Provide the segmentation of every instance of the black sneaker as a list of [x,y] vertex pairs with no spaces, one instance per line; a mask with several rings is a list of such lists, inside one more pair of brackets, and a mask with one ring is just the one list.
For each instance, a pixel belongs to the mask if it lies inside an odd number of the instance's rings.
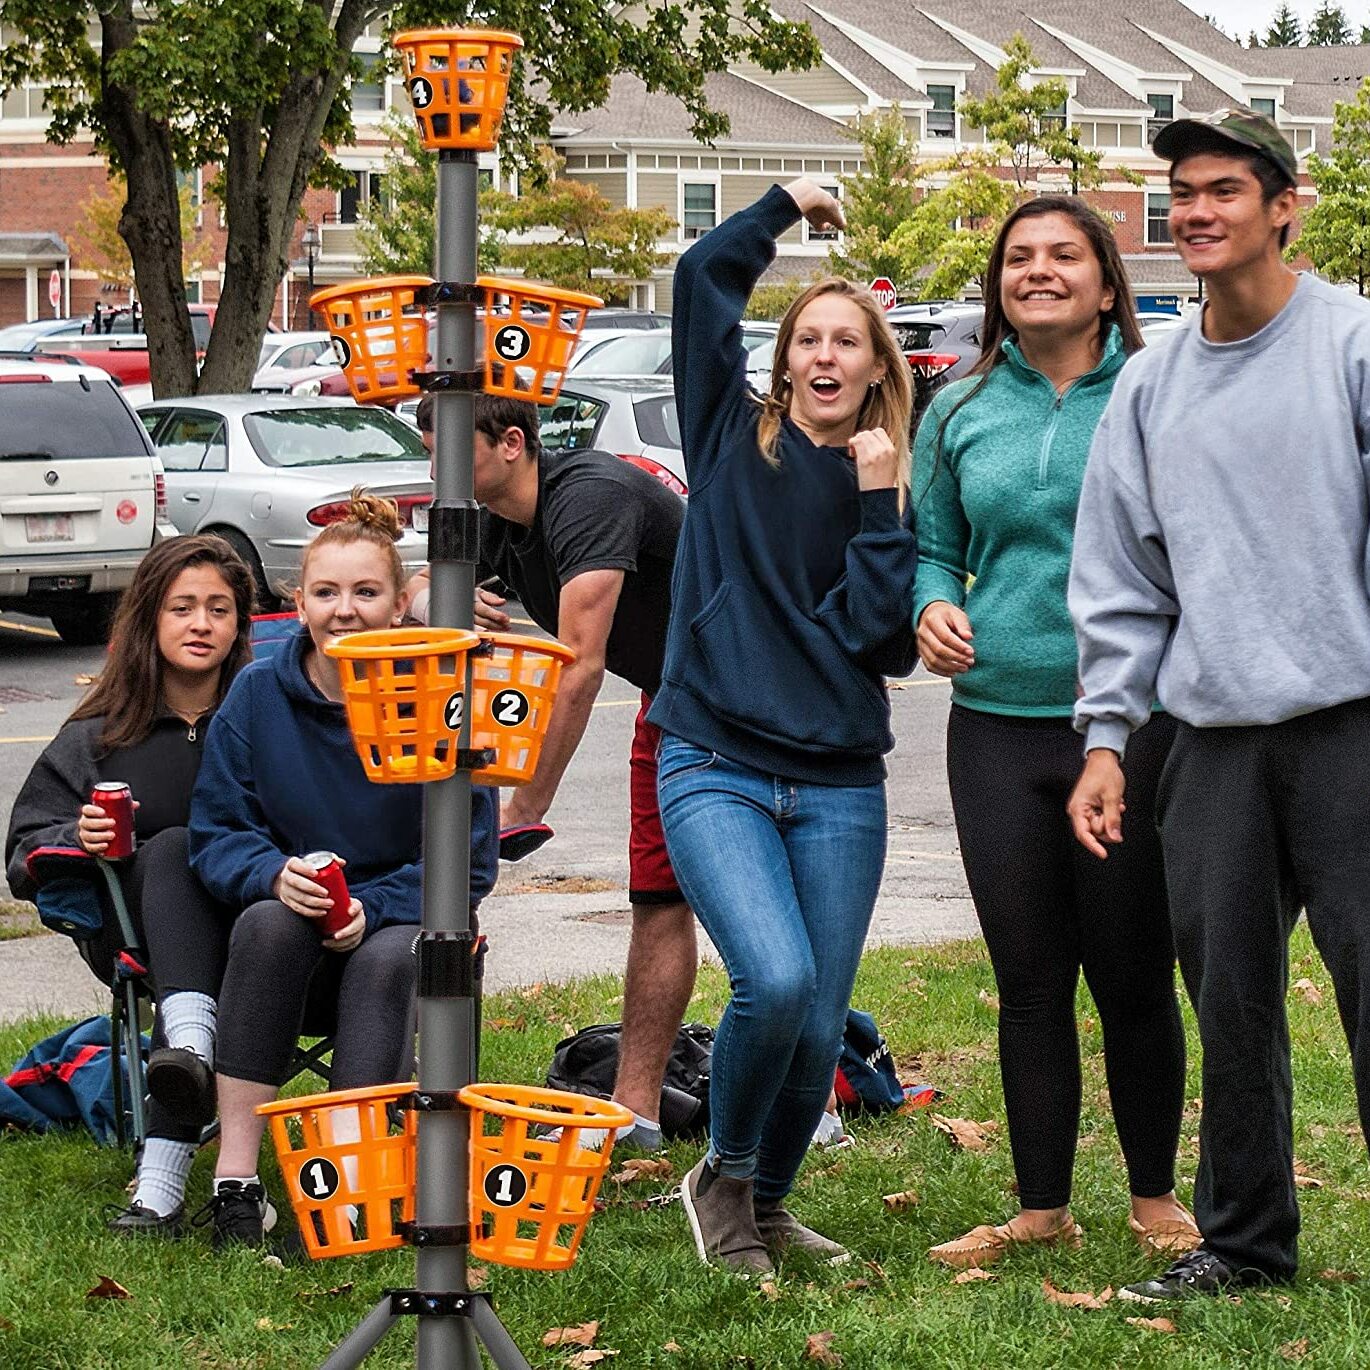
[[202,1127],[213,1121],[216,1113],[215,1074],[203,1059],[187,1047],[159,1047],[150,1054],[146,1071],[146,1082],[149,1094],[177,1121],[192,1126]]
[[108,1205],[106,1210],[110,1215],[106,1221],[107,1229],[118,1235],[149,1235],[173,1238],[183,1235],[185,1224],[185,1212],[184,1205],[179,1206],[170,1214],[163,1216],[133,1200],[126,1208],[120,1208],[116,1205]]
[[1200,1247],[1181,1256],[1160,1276],[1120,1288],[1118,1296],[1121,1300],[1138,1303],[1153,1304],[1206,1295],[1219,1295],[1230,1287],[1236,1287],[1251,1282],[1236,1272],[1216,1255]]
[[261,1184],[229,1180],[219,1182],[212,1197],[192,1220],[197,1227],[212,1222],[212,1245],[216,1251],[233,1244],[259,1247],[264,1244],[266,1233],[274,1227],[277,1215]]

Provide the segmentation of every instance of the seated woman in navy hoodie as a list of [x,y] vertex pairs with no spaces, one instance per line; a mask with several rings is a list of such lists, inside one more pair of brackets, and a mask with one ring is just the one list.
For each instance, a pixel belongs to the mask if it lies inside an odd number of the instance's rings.
[[[235,924],[219,1003],[218,1090],[222,1132],[212,1207],[214,1243],[260,1244],[275,1216],[256,1171],[264,1123],[254,1108],[276,1097],[309,1006],[337,1008],[332,1084],[338,1090],[405,1079],[412,1054],[412,1014],[416,977],[412,948],[422,909],[421,785],[375,785],[367,780],[346,723],[337,664],[321,649],[337,635],[395,625],[407,608],[404,571],[394,545],[401,529],[393,503],[355,491],[347,518],[324,529],[306,549],[296,601],[303,628],[272,658],[245,670],[214,720],[192,803],[190,842],[192,866],[211,894],[241,913]],[[479,786],[472,795],[472,902],[493,888],[497,863],[494,792]],[[329,850],[344,859],[353,920],[333,938],[321,938],[316,921],[329,907],[328,896],[302,855]]]
[[775,1252],[788,1245],[835,1263],[848,1256],[841,1246],[799,1224],[783,1207],[832,1085],[849,998],[882,873],[886,825],[883,755],[893,746],[883,676],[909,673],[916,658],[910,607],[918,555],[907,503],[910,373],[882,311],[868,291],[838,278],[817,283],[797,298],[780,325],[769,394],[763,400],[747,388],[740,322],[750,292],[775,255],[775,240],[804,216],[817,228],[844,223],[838,201],[811,181],[799,179],[725,221],[683,255],[674,277],[673,374],[691,495],[677,554],[663,683],[648,717],[663,730],[657,784],[670,857],[683,891],[726,963],[734,995],[721,1020],[713,1058],[710,1150],[683,1185],[684,1203],[700,1256],[748,1273],[768,1271]]

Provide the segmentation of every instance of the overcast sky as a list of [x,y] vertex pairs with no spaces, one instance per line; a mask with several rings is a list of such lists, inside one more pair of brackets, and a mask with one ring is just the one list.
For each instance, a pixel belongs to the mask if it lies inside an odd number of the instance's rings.
[[[1217,21],[1218,26],[1231,36],[1238,37],[1244,43],[1247,34],[1253,29],[1263,34],[1279,5],[1279,0],[1182,0],[1189,8],[1202,15],[1208,15]],[[1343,0],[1342,6],[1355,33],[1359,31],[1360,26],[1370,21],[1370,4],[1365,0]],[[1317,0],[1290,0],[1290,6],[1305,29],[1317,6]]]

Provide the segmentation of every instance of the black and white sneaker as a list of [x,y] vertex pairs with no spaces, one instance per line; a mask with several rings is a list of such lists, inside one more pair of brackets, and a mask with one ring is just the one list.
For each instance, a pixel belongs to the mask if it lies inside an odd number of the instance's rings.
[[264,1244],[265,1234],[275,1226],[277,1215],[261,1184],[231,1180],[217,1182],[215,1193],[193,1220],[197,1227],[212,1222],[212,1245],[216,1251],[235,1244],[258,1247]]
[[1198,1296],[1223,1294],[1226,1290],[1252,1282],[1236,1272],[1216,1255],[1200,1247],[1182,1255],[1160,1276],[1120,1288],[1118,1296],[1121,1300],[1146,1304],[1164,1303]]

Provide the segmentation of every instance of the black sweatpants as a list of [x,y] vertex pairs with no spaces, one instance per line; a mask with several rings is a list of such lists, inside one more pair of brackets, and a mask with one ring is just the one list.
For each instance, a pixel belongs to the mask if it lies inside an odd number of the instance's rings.
[[1299,1217],[1293,1173],[1291,1060],[1285,1004],[1289,937],[1302,906],[1334,986],[1341,1019],[1350,1044],[1362,1127],[1370,1135],[1370,771],[1370,700],[1360,700],[1267,726],[1198,729],[1181,724],[1160,788],[1159,812],[1179,961],[1197,1015],[1203,1050],[1203,1104],[1195,1208],[1205,1246],[1234,1268],[1258,1271],[1275,1280],[1295,1274]]
[[[139,844],[132,859],[122,867],[122,886],[131,921],[145,955],[157,1001],[175,991],[196,991],[217,1000],[227,958],[232,913],[212,899],[190,869],[186,828],[165,829]],[[88,942],[84,955],[95,974],[108,984],[115,956],[124,944],[118,926],[108,922],[100,935]],[[149,1136],[174,1140],[199,1141],[200,1128],[175,1121],[154,1098],[148,1108]],[[153,1029],[153,1047],[164,1045],[159,1019]]]
[[249,906],[236,921],[220,998],[217,1070],[230,1077],[278,1086],[286,1080],[295,1043],[302,1031],[335,1036],[330,1089],[336,1090],[388,1083],[408,1078],[412,1068],[416,984],[415,925],[391,925],[368,934],[355,949],[345,954],[325,949],[315,924],[275,900],[265,900]]
[[1174,959],[1160,849],[1152,818],[1155,790],[1176,725],[1159,714],[1133,736],[1126,756],[1127,798],[1123,842],[1102,862],[1075,841],[1064,809],[1082,767],[1081,740],[1068,718],[1018,718],[952,706],[948,728],[948,766],[951,795],[966,874],[999,989],[999,1045],[1006,1111],[1020,1201],[1024,1208],[1051,1209],[1069,1204],[1080,1113],[1081,1075],[1074,997],[1081,967],[1098,1010],[1103,1035],[1106,1074],[1132,1195],[1155,1198],[1171,1191],[1184,1095],[1185,1047],[1174,983]]

